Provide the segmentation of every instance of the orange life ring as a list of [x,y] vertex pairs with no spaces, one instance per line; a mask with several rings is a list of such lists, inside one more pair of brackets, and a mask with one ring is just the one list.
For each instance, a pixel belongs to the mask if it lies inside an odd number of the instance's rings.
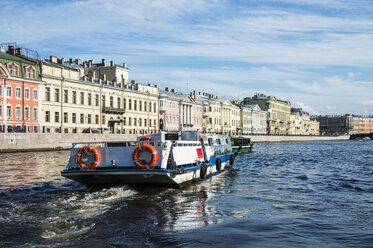
[[145,136],[141,138],[140,137],[140,141],[149,141],[152,139],[148,136]]
[[[94,169],[100,163],[101,159],[101,157],[97,149],[93,147],[89,146],[84,146],[84,147],[80,149],[77,155],[76,160],[76,161],[80,168],[84,170],[89,169]],[[93,154],[94,156],[93,162],[90,164],[85,164],[86,161],[82,161],[88,159],[86,158],[81,159],[84,153],[90,155],[89,153]]]
[[[138,168],[145,169],[152,169],[157,159],[157,153],[154,147],[150,145],[144,144],[140,145],[142,146],[137,147],[135,151],[134,150],[133,159],[135,164]],[[139,156],[140,152],[146,150],[151,153],[151,160],[148,162],[144,160],[142,160]]]

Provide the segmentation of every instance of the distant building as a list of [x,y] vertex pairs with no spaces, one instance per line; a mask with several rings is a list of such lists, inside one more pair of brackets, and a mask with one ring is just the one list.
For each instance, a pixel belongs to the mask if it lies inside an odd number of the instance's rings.
[[280,134],[282,135],[291,134],[291,105],[290,101],[285,101],[277,99],[275,96],[267,96],[264,94],[257,94],[252,97],[248,97],[244,98],[244,105],[248,105],[255,104],[259,105],[260,109],[267,112],[267,134]]
[[40,87],[41,83],[40,72],[40,64],[38,60],[22,55],[22,48],[16,48],[13,46],[9,46],[6,53],[3,49],[0,53],[0,132],[11,132],[15,127],[17,131],[32,132],[39,132],[40,124],[41,103],[40,100]]
[[190,94],[177,93],[175,89],[171,89],[166,86],[165,90],[160,90],[159,103],[159,122],[162,130],[168,131],[191,130],[197,130],[202,131],[203,123],[203,103],[193,98]]
[[323,116],[319,116],[315,117],[320,123],[320,131],[321,135],[346,135],[362,133],[373,133],[373,117],[369,117],[350,115],[348,114],[343,116],[328,116],[330,115]]
[[320,128],[319,130],[320,125],[319,121],[313,118],[311,118],[310,121],[310,135],[318,135],[316,136],[320,135]]
[[310,116],[308,112],[302,110],[302,108],[291,108],[291,115],[292,123],[291,121],[292,126],[291,130],[293,131],[291,133],[295,135],[309,135],[311,134],[310,123]]
[[267,116],[267,112],[260,109],[259,105],[255,104],[251,105],[244,105],[242,101],[240,104],[241,121],[242,133],[243,135],[258,134],[266,134],[267,130],[267,124],[266,120]]

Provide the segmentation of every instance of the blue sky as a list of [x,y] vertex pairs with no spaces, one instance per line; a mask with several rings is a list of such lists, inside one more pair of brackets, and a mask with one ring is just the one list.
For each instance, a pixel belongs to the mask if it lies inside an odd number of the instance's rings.
[[43,1],[0,1],[1,16],[0,21],[0,42],[17,42],[18,46],[36,49],[43,59],[53,55],[60,57],[99,61],[103,58],[118,64],[127,63],[130,70],[130,79],[142,83],[158,83],[162,88],[167,86],[185,92],[192,90],[208,92],[231,99],[239,99],[259,93],[274,95],[283,100],[290,100],[295,107],[301,107],[312,114],[350,114],[373,115],[373,16],[373,1],[315,0],[271,0],[239,1],[159,0],[155,1],[133,0],[121,1],[117,0]]

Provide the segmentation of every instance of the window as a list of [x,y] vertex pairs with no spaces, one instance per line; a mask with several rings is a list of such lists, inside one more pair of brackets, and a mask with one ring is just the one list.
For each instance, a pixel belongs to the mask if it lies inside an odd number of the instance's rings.
[[84,114],[80,114],[80,123],[83,124],[84,124]]
[[55,89],[55,102],[59,102],[60,101],[59,98],[59,89]]
[[134,109],[136,112],[137,108],[137,100],[134,100]]
[[88,124],[91,124],[92,120],[92,118],[91,114],[88,114]]
[[50,122],[50,113],[51,112],[47,111],[45,113],[45,120],[46,122]]
[[95,115],[95,124],[99,124],[99,115]]
[[36,75],[35,70],[35,69],[31,69],[31,78],[35,79],[35,73]]
[[12,117],[12,106],[7,106],[7,115],[8,119],[11,119]]
[[147,102],[145,100],[144,105],[144,111],[147,111]]
[[27,88],[25,88],[24,96],[26,100],[29,100],[30,98],[30,90]]
[[72,94],[72,103],[75,104],[76,104],[77,101],[76,96],[77,98],[76,91],[73,91]]
[[157,122],[155,118],[153,122],[154,124],[155,127],[157,124]]
[[13,63],[9,63],[7,66],[7,68],[9,72],[10,75],[14,76],[18,76],[19,72],[18,74],[19,70],[19,66],[17,64]]
[[29,107],[25,107],[25,119],[28,120],[30,119],[30,112]]
[[21,98],[21,88],[20,87],[16,87],[15,92],[16,98],[19,99]]
[[2,90],[3,88],[1,84],[0,85],[0,96],[2,96]]
[[105,107],[106,105],[106,97],[104,94],[102,97],[102,107]]
[[76,113],[72,113],[72,123],[76,123]]
[[7,97],[10,98],[12,97],[12,87],[11,86],[7,86]]
[[66,88],[64,91],[64,103],[68,103],[68,91]]
[[13,67],[10,63],[10,65],[8,65],[8,70],[10,75],[13,75]]
[[142,111],[142,101],[139,101],[139,111]]
[[126,98],[123,98],[123,109],[126,109]]
[[134,126],[137,126],[137,118],[134,118]]
[[38,132],[38,126],[33,126],[33,132],[36,133]]
[[84,105],[84,92],[80,92],[80,104],[83,105]]
[[31,77],[30,68],[26,68],[26,77],[29,78]]
[[131,126],[132,124],[132,120],[130,116],[129,118],[128,125]]
[[99,106],[99,95],[97,94],[95,94],[95,106]]
[[89,106],[92,105],[92,94],[90,93],[88,93],[88,104]]
[[123,117],[123,124],[125,127],[126,123],[126,117]]
[[38,109],[35,107],[33,110],[33,120],[38,120]]
[[144,119],[144,125],[146,128],[147,124],[147,119]]
[[33,100],[36,101],[38,100],[38,93],[36,89],[34,89],[33,92]]
[[21,108],[22,107],[18,106],[16,108],[16,119],[21,119]]
[[102,124],[105,125],[105,115],[102,115]]
[[64,123],[68,123],[68,113],[66,112],[64,112]]
[[35,79],[36,77],[36,69],[34,67],[30,66],[29,66],[25,68],[26,72],[26,77],[29,78]]
[[46,87],[45,90],[45,99],[46,101],[50,101],[50,87]]
[[117,108],[121,108],[121,104],[120,97],[118,97],[117,100]]
[[152,112],[152,106],[150,102],[149,105],[149,112]]
[[156,107],[156,103],[154,103],[154,112],[156,112],[157,108]]
[[139,125],[141,128],[142,124],[142,120],[143,119],[139,118]]
[[113,100],[113,96],[110,96],[110,107],[113,107],[113,103],[114,105]]
[[59,123],[59,112],[55,112],[55,123]]
[[1,103],[0,105],[0,117],[2,117],[3,110],[2,105]]
[[[12,75],[18,76],[18,66],[14,66],[13,68],[14,74]],[[15,65],[15,64],[14,63],[14,65]]]

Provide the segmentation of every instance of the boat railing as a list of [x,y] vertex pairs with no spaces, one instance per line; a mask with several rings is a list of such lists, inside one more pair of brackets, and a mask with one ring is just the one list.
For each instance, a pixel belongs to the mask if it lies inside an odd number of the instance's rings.
[[99,148],[116,147],[137,147],[142,145],[143,144],[149,144],[152,146],[161,146],[161,142],[157,141],[114,141],[112,142],[82,142],[72,143],[72,148],[81,148],[85,146],[90,146]]

